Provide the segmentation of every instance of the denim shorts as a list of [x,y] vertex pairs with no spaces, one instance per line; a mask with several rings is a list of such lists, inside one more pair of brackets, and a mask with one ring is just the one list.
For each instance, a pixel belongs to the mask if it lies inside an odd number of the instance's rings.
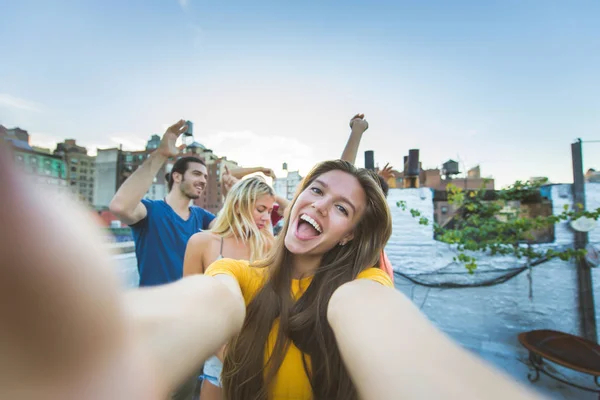
[[205,362],[203,372],[202,378],[206,380],[215,386],[221,387],[221,375],[223,367],[222,363],[216,356],[212,356]]

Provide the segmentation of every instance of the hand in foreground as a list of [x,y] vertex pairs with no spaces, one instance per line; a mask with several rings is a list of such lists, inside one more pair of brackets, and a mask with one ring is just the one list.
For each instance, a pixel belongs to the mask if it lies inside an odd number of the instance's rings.
[[[117,266],[103,243],[103,232],[91,216],[93,211],[85,209],[70,198],[33,185],[25,176],[15,171],[11,155],[0,145],[0,185],[3,195],[0,210],[0,249],[4,262],[0,263],[0,393],[0,399],[137,399],[162,400],[217,350],[242,326],[245,308],[227,287],[213,278],[201,275],[186,278],[172,284],[123,292],[117,276]],[[211,301],[216,305],[199,311],[196,305]],[[229,306],[221,307],[222,302],[229,302]],[[232,317],[238,319],[231,325]]]
[[14,170],[10,154],[0,145],[0,186],[3,190],[3,205],[0,209],[0,252],[5,262],[0,263],[0,372],[0,398],[39,398],[54,399],[83,398],[94,399],[157,398],[160,384],[153,378],[154,368],[134,340],[121,302],[122,298],[110,256],[102,250],[100,233],[88,211],[69,199],[38,188],[34,190],[25,177]]

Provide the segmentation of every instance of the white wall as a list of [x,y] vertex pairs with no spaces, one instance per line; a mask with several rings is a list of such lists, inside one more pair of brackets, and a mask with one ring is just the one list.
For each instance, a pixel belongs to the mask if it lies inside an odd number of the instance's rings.
[[[529,280],[526,272],[505,283],[494,286],[458,289],[439,289],[417,285],[396,275],[396,287],[412,299],[435,324],[463,345],[492,360],[510,372],[518,370],[524,375],[523,365],[517,358],[523,359],[526,355],[516,338],[520,332],[536,329],[552,329],[580,335],[577,293],[577,275],[574,263],[554,260],[533,268],[532,275],[532,298],[529,297]],[[433,221],[432,191],[423,189],[390,189],[389,200],[393,218],[393,233],[386,250],[395,270],[407,275],[432,272],[449,265],[455,253],[449,245],[433,240],[433,227],[419,225],[418,220],[410,216],[411,207],[422,211],[423,215]],[[430,282],[478,282],[485,278],[501,274],[503,270],[523,265],[521,261],[508,257],[481,257],[476,274],[469,277],[463,265],[452,265],[443,269],[444,273],[419,277]],[[557,185],[549,188],[555,214],[561,213],[565,204],[571,204],[572,200],[570,185]],[[573,233],[565,222],[555,226],[555,242],[549,246],[572,245]],[[589,210],[600,207],[600,184],[587,184],[586,189],[586,202]],[[560,398],[560,389],[578,397],[585,392],[572,391],[546,378],[542,386],[551,391],[556,398]],[[600,291],[600,271],[593,269],[595,295]],[[600,245],[600,227],[590,233],[590,242]],[[398,200],[407,202],[407,210],[403,211],[395,205]],[[596,298],[596,313],[600,315],[600,302]]]

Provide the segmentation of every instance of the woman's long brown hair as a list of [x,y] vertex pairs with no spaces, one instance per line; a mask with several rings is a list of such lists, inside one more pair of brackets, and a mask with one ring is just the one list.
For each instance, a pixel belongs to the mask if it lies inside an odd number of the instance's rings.
[[[284,244],[290,221],[288,217],[268,258],[254,266],[268,268],[266,282],[248,306],[245,322],[239,335],[230,342],[225,359],[222,376],[224,397],[228,400],[267,400],[269,388],[282,362],[291,339],[304,355],[304,369],[311,383],[314,399],[327,400],[335,399],[346,400],[357,399],[357,392],[344,365],[332,331],[327,320],[327,306],[334,291],[343,284],[356,278],[361,271],[378,264],[380,253],[391,235],[391,215],[385,197],[372,172],[364,169],[358,169],[348,162],[337,160],[320,163],[305,178],[297,195],[310,186],[317,177],[329,171],[339,170],[355,176],[366,193],[366,208],[354,231],[354,238],[344,246],[336,246],[325,254],[310,284],[298,301],[294,301],[291,295],[291,254]],[[272,355],[265,361],[265,347],[273,324],[279,317],[279,326],[276,343]]]

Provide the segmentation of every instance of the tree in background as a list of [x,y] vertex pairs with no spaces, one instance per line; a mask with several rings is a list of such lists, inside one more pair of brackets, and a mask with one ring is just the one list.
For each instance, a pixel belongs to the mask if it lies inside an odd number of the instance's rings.
[[[573,210],[567,204],[560,215],[534,216],[528,215],[527,208],[520,205],[541,202],[540,187],[547,183],[547,179],[523,182],[519,181],[504,189],[494,192],[495,196],[490,196],[484,188],[466,191],[452,184],[447,185],[448,202],[457,210],[450,222],[443,227],[433,222],[434,233],[437,240],[456,246],[457,254],[453,261],[463,263],[469,272],[473,273],[477,267],[477,257],[473,252],[491,255],[512,255],[519,259],[526,258],[528,265],[557,257],[565,261],[587,255],[585,249],[576,250],[572,248],[554,249],[544,249],[539,246],[533,247],[540,233],[552,228],[557,222],[578,220],[587,222],[599,220],[600,208],[593,211],[583,210],[582,204],[576,204]],[[426,225],[432,224],[419,210],[409,209],[411,215],[419,220],[419,224]],[[396,205],[406,211],[408,206],[403,200]]]

